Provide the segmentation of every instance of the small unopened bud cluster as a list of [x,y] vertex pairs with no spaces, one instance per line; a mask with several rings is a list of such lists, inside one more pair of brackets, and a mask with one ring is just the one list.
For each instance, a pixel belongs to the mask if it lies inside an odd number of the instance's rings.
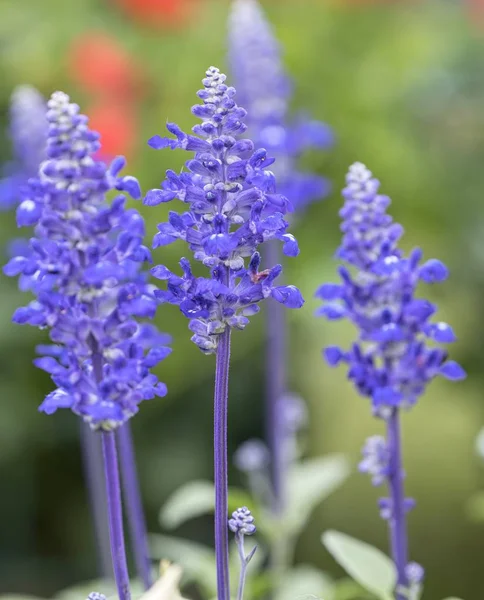
[[232,518],[228,522],[230,530],[236,534],[247,535],[251,535],[255,533],[256,529],[254,522],[254,518],[252,515],[250,510],[246,507],[241,507],[232,513]]

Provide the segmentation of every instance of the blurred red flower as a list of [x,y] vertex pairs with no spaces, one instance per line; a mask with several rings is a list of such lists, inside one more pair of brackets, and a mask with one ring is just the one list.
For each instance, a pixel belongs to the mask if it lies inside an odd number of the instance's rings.
[[87,32],[74,40],[68,52],[68,68],[74,82],[87,92],[98,95],[121,96],[125,99],[138,97],[142,93],[146,83],[142,68],[138,62],[119,44],[117,40],[102,32]]
[[193,15],[196,8],[196,4],[195,0],[111,0],[131,18],[144,25],[157,28],[178,25],[185,23],[188,18]]
[[129,104],[106,100],[91,106],[85,113],[89,118],[89,125],[91,129],[100,133],[102,147],[97,156],[105,161],[109,161],[117,155],[121,154],[128,158],[132,156],[136,141],[137,135],[137,122],[135,108]]

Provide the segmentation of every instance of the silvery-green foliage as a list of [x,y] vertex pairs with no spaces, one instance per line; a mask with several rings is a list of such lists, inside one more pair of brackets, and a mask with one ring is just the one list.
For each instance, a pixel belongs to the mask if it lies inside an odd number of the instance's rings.
[[380,600],[393,600],[396,583],[396,573],[394,564],[388,557],[375,547],[340,532],[334,531],[326,531],[322,537],[322,542],[333,557],[348,574],[364,588],[372,593]]
[[[313,510],[343,483],[350,471],[348,463],[344,456],[336,454],[306,459],[291,464],[288,478],[288,501],[284,511],[275,517],[259,498],[239,488],[230,488],[229,493],[229,513],[241,506],[250,506],[257,523],[256,541],[258,550],[248,572],[248,582],[246,598],[259,597],[271,586],[277,598],[286,599],[291,590],[299,589],[297,596],[312,595],[332,600],[332,583],[327,575],[308,566],[291,569],[290,564],[295,544]],[[207,598],[211,598],[216,592],[215,572],[212,551],[206,547],[180,538],[164,536],[152,536],[153,558],[167,558],[179,563],[184,569],[186,577],[199,585]],[[212,514],[214,510],[214,497],[213,482],[199,480],[187,483],[173,493],[160,511],[160,524],[167,529],[174,529],[193,518],[206,514]],[[284,546],[283,556],[285,560],[284,577],[275,578],[269,583],[267,573],[260,572],[267,548],[274,545]],[[237,560],[231,560],[231,568],[236,572]],[[302,574],[308,575],[308,581],[304,583]],[[285,539],[283,544],[280,534],[283,530]]]

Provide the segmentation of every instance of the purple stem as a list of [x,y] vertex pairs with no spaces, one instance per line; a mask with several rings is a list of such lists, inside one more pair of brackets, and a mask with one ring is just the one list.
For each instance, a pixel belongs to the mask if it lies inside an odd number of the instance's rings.
[[[397,585],[406,587],[408,583],[405,572],[408,560],[407,556],[408,550],[404,488],[403,483],[403,476],[399,412],[398,408],[394,408],[392,413],[387,422],[387,440],[389,455],[389,467],[388,484],[391,504],[390,531],[391,550],[397,573]],[[404,596],[397,593],[396,600],[404,600]]]
[[106,483],[107,500],[112,562],[119,600],[130,600],[131,598],[124,540],[120,484],[115,437],[114,431],[101,431]]
[[217,579],[217,590],[218,600],[230,600],[228,533],[228,514],[227,429],[228,397],[228,388],[230,353],[230,328],[226,327],[225,331],[220,335],[216,355],[215,391],[214,396],[214,469],[215,491],[215,544]]
[[106,492],[102,456],[102,449],[100,436],[90,428],[88,424],[81,420],[80,427],[80,433],[82,457],[90,507],[94,525],[94,530],[98,554],[100,577],[113,580],[113,572],[110,552],[109,533],[107,521],[106,502]]
[[[281,512],[284,507],[285,470],[284,433],[282,429],[282,420],[277,407],[286,390],[286,329],[285,308],[279,303],[271,299],[267,304],[267,310],[266,383],[266,400],[265,407],[266,437],[271,459],[270,465],[273,501],[273,510],[276,514]],[[267,264],[271,266],[281,263],[282,258],[279,243],[275,240],[267,243]]]
[[116,433],[121,467],[121,476],[129,526],[137,572],[143,583],[145,590],[149,589],[153,583],[149,555],[146,523],[144,515],[136,466],[131,427],[129,421],[118,429]]

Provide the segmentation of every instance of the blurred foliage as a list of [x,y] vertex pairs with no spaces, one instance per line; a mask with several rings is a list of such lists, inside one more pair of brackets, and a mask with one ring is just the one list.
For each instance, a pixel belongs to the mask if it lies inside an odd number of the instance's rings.
[[[287,279],[300,286],[308,301],[304,309],[289,315],[292,337],[290,371],[292,388],[307,399],[311,413],[309,455],[343,451],[355,466],[364,437],[380,429],[363,400],[357,397],[341,371],[324,367],[319,351],[324,344],[350,341],[350,329],[314,320],[312,293],[321,282],[334,279],[336,264],[331,258],[338,243],[339,193],[347,166],[356,159],[365,162],[382,181],[383,190],[393,198],[392,214],[406,227],[405,249],[419,243],[427,257],[437,256],[449,264],[452,276],[444,286],[427,291],[460,337],[452,352],[470,374],[464,384],[434,383],[423,400],[403,419],[407,491],[419,501],[410,518],[411,556],[427,569],[425,600],[439,600],[450,593],[471,600],[484,597],[481,561],[484,526],[469,519],[464,506],[472,493],[484,487],[484,475],[473,453],[473,440],[484,419],[482,366],[484,259],[482,194],[484,189],[484,36],[470,20],[464,5],[456,1],[356,3],[339,0],[268,0],[263,3],[286,50],[286,64],[295,81],[294,109],[303,108],[334,127],[338,143],[332,152],[304,156],[304,167],[327,174],[334,182],[334,195],[299,217],[295,229],[301,245],[301,257],[287,264]],[[194,123],[189,110],[204,71],[211,63],[226,68],[225,25],[229,3],[225,0],[199,0],[193,18],[161,30],[148,27],[114,2],[105,0],[2,0],[0,26],[0,160],[8,160],[10,148],[6,133],[9,95],[16,84],[31,83],[46,95],[63,88],[86,109],[112,106],[121,116],[108,126],[107,136],[125,125],[137,135],[129,148],[129,171],[138,176],[144,189],[158,185],[167,167],[179,169],[184,158],[179,152],[155,152],[146,146],[147,138],[162,131],[167,118],[187,127]],[[78,423],[71,414],[41,415],[35,410],[52,383],[31,365],[35,344],[44,339],[43,333],[10,324],[12,309],[28,300],[16,291],[14,281],[2,279],[0,309],[0,462],[2,533],[0,540],[0,592],[16,592],[48,597],[64,587],[96,576],[96,563],[78,444]],[[202,356],[189,339],[186,320],[171,306],[159,312],[159,325],[174,336],[174,353],[160,370],[171,391],[165,400],[146,404],[133,423],[150,531],[158,531],[157,513],[169,494],[186,482],[211,477],[213,359]],[[343,573],[320,544],[320,533],[331,527],[386,549],[386,527],[376,510],[376,493],[365,477],[355,476],[315,512],[297,546],[296,560],[340,577]],[[248,437],[260,436],[263,428],[263,314],[242,334],[234,335],[230,420],[230,452]],[[141,86],[131,98],[119,93],[101,94],[86,88],[71,55],[75,41],[94,32],[112,37],[130,57]],[[210,519],[203,516],[180,527],[180,535],[206,546],[212,539]],[[155,253],[155,259],[174,266],[184,249],[178,244]],[[4,246],[16,235],[13,215],[4,214],[0,226]],[[150,237],[166,214],[164,207],[145,211]],[[239,478],[234,469],[230,478],[235,486]]]

